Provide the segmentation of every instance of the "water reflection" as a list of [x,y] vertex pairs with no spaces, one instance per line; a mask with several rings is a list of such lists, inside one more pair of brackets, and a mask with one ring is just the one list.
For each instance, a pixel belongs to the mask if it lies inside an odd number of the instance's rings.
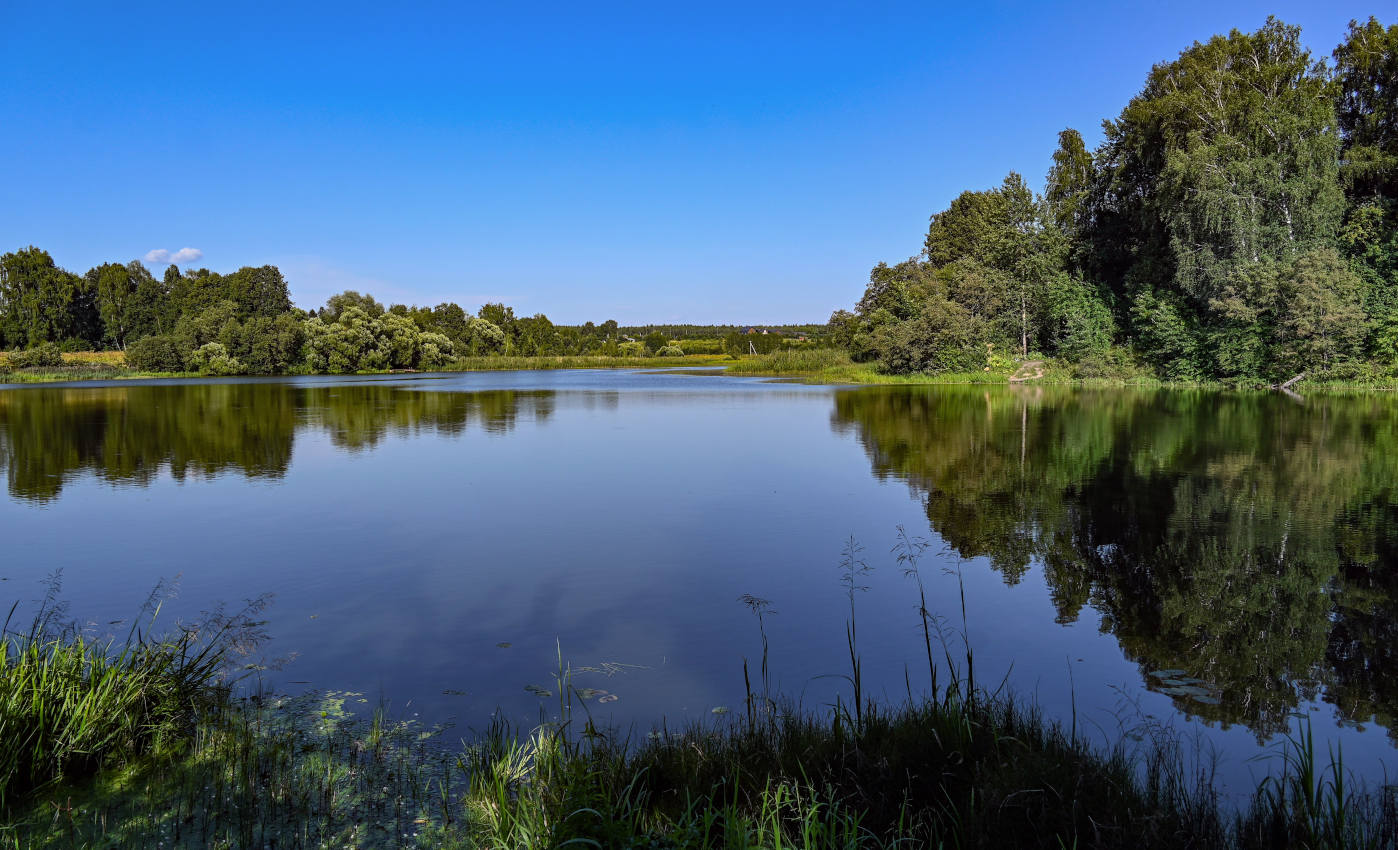
[[521,417],[543,422],[553,414],[555,401],[552,390],[504,390],[463,393],[424,392],[381,384],[300,385],[277,382],[229,382],[154,386],[45,388],[0,393],[0,454],[10,495],[27,501],[46,502],[58,498],[67,480],[87,471],[112,484],[147,486],[165,469],[177,481],[235,471],[250,479],[283,477],[291,462],[296,431],[308,428],[324,431],[336,447],[351,452],[374,448],[388,435],[409,436],[424,433],[457,435],[474,426],[490,433],[508,433]]
[[878,477],[903,479],[922,497],[930,526],[959,556],[985,558],[1009,585],[1020,581],[1033,560],[1041,561],[1061,623],[1075,621],[1089,605],[1141,670],[1148,685],[1170,694],[1182,710],[1225,723],[1244,723],[1261,737],[1283,730],[1301,701],[1318,698],[1333,703],[1343,721],[1376,720],[1393,734],[1398,611],[1398,409],[1389,398],[1328,396],[1298,402],[1281,396],[1168,392],[1088,392],[1049,388],[870,389],[837,394],[833,425],[858,434]]

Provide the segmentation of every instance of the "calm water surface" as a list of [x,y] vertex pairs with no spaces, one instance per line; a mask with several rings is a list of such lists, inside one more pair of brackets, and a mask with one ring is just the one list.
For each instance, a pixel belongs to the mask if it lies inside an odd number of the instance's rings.
[[966,624],[980,677],[1024,694],[1106,739],[1165,723],[1218,754],[1220,775],[1236,789],[1265,772],[1278,734],[1311,717],[1319,739],[1344,745],[1346,763],[1374,781],[1398,766],[1393,721],[1398,689],[1398,400],[1386,395],[1311,396],[958,387],[829,389],[714,376],[610,371],[554,371],[359,378],[171,382],[0,389],[0,454],[7,492],[0,500],[0,603],[32,604],[56,570],[73,615],[100,625],[131,616],[158,582],[179,576],[179,592],[161,614],[169,623],[214,604],[270,594],[268,653],[295,658],[264,677],[272,687],[355,690],[404,714],[480,728],[496,709],[526,724],[546,705],[528,686],[551,687],[558,654],[583,672],[578,684],[613,694],[593,715],[623,726],[679,725],[743,703],[742,660],[761,657],[757,622],[736,597],[748,593],[771,600],[778,613],[767,620],[774,679],[782,691],[820,708],[844,692],[846,598],[837,565],[851,535],[872,569],[855,601],[868,689],[894,701],[927,686],[914,587],[890,553],[899,527],[932,543],[922,564],[931,602],[957,642],[962,630],[957,571],[966,589]]

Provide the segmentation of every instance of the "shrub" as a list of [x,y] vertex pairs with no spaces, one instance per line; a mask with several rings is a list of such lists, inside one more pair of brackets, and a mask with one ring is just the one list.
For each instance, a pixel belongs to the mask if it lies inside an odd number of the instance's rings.
[[441,334],[427,332],[419,335],[419,367],[426,369],[436,369],[442,367],[451,357],[454,351],[454,344],[449,338]]
[[640,357],[646,355],[646,348],[643,342],[636,341],[622,342],[618,347],[618,352],[620,356],[627,357]]
[[156,335],[139,339],[129,345],[125,353],[125,361],[130,368],[150,372],[179,372],[185,370],[184,358],[174,337],[167,335]]
[[685,354],[681,347],[675,344],[670,344],[661,347],[656,353],[658,357],[679,357]]
[[27,350],[14,352],[9,355],[9,360],[12,366],[17,369],[40,367],[48,367],[60,365],[62,361],[61,353],[59,347],[51,342],[45,342],[38,346]]
[[211,342],[197,348],[190,356],[190,367],[204,375],[221,376],[241,374],[246,371],[244,365],[235,358],[231,357],[222,343]]

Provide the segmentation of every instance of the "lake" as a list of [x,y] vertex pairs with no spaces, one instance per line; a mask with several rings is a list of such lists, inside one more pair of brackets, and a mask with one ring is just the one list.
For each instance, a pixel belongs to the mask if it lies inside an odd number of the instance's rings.
[[829,388],[700,374],[591,370],[142,382],[0,388],[0,453],[7,491],[0,501],[0,601],[30,611],[55,573],[71,612],[98,633],[122,628],[161,581],[179,580],[158,621],[169,626],[210,606],[271,594],[263,652],[283,662],[257,674],[266,688],[343,690],[431,723],[455,719],[463,738],[497,711],[526,726],[552,708],[559,658],[574,669],[595,721],[637,730],[716,721],[715,713],[742,712],[744,658],[756,673],[763,650],[757,620],[739,596],[767,598],[775,612],[764,619],[775,688],[816,710],[848,697],[846,631],[851,602],[839,566],[851,539],[869,568],[852,595],[867,692],[893,702],[928,688],[916,586],[892,551],[902,531],[928,544],[919,566],[952,655],[964,665],[963,634],[970,637],[978,683],[1016,692],[1104,742],[1168,727],[1214,758],[1227,787],[1249,791],[1285,732],[1310,717],[1320,746],[1343,745],[1346,765],[1373,781],[1394,770],[1398,668],[1398,399],[1388,394],[1288,395],[989,386]]

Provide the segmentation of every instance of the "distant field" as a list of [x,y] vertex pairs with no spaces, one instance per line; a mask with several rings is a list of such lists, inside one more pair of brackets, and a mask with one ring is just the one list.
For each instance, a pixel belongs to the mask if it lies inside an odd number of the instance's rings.
[[[120,351],[85,351],[83,352],[70,352],[62,354],[64,365],[97,364],[114,367],[125,367],[124,353]],[[8,352],[0,351],[0,365],[9,366],[10,364]]]

